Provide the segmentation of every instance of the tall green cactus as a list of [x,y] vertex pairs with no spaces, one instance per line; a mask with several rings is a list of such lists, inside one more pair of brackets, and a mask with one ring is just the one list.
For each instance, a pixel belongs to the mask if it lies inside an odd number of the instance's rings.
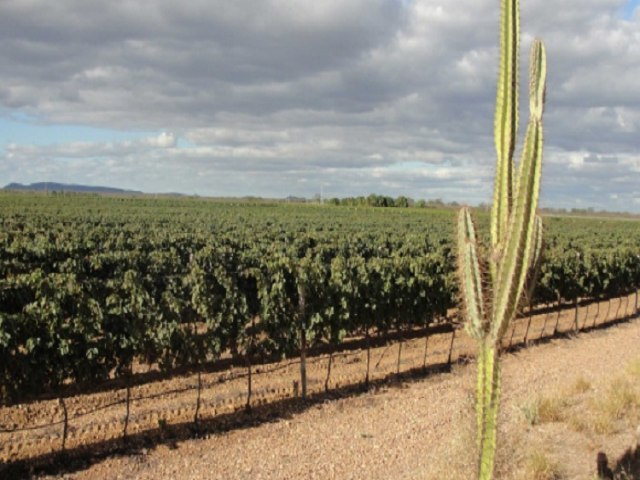
[[514,156],[518,119],[519,4],[518,0],[501,0],[500,43],[500,62],[494,127],[497,162],[491,218],[491,245],[486,258],[481,258],[475,227],[468,208],[462,208],[458,218],[458,272],[467,331],[478,343],[478,370],[476,408],[479,479],[490,479],[493,473],[496,444],[497,421],[500,395],[500,355],[501,339],[515,316],[524,296],[526,283],[532,283],[542,249],[542,223],[536,212],[538,202],[541,171],[543,139],[542,116],[545,96],[546,56],[543,44],[536,39],[532,46],[530,64],[530,116],[516,178]]

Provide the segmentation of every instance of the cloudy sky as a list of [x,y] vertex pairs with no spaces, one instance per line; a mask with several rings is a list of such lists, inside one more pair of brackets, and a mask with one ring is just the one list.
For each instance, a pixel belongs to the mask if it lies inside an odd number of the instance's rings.
[[[312,196],[322,190],[325,196],[367,195],[371,192],[470,203],[489,202],[494,164],[493,133],[499,2],[495,0],[127,0],[109,2],[82,0],[1,0],[0,11],[0,183],[48,181],[114,186],[153,192],[173,192],[217,196]],[[544,39],[549,57],[542,204],[548,207],[589,207],[640,212],[640,0],[522,0],[522,73],[526,79],[528,48],[534,35]],[[523,96],[521,120],[528,118]]]

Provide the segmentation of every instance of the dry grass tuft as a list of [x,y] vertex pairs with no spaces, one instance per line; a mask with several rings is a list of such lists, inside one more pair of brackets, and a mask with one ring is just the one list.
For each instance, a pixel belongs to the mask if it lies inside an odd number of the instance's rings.
[[574,394],[581,394],[585,393],[589,390],[591,389],[591,384],[588,380],[581,376],[577,379],[576,380],[573,385],[571,391]]
[[544,423],[559,422],[564,420],[566,416],[566,410],[569,405],[568,400],[555,396],[551,397],[536,397],[526,402],[522,405],[520,409],[528,425],[532,426]]
[[640,397],[637,390],[634,386],[627,378],[620,377],[613,380],[602,396],[594,400],[593,411],[594,416],[593,421],[594,432],[601,434],[608,434],[615,433],[618,428],[618,421],[624,417],[632,417],[640,408]]
[[563,420],[565,416],[565,411],[569,404],[567,399],[556,397],[551,397],[547,398],[542,398],[539,405],[539,418],[541,423],[559,422]]
[[638,358],[628,363],[626,368],[626,372],[633,377],[640,377],[640,358]]
[[557,462],[551,460],[545,452],[540,450],[534,450],[527,455],[525,469],[523,473],[523,479],[525,478],[529,480],[560,480],[565,477]]
[[583,413],[576,414],[574,413],[567,417],[567,424],[571,430],[580,433],[585,433],[590,432],[593,428],[593,423],[589,416]]

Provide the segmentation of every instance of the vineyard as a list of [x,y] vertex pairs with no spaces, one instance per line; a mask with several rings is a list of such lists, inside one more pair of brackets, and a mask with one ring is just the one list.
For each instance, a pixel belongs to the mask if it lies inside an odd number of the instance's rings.
[[[409,338],[417,332],[454,331],[457,318],[451,313],[457,304],[454,243],[455,211],[438,209],[345,207],[258,202],[211,201],[206,199],[7,194],[0,195],[0,270],[0,394],[3,405],[66,397],[120,380],[130,385],[149,372],[200,372],[219,361],[246,368],[299,356],[304,367],[306,354],[336,351],[356,338],[365,351],[367,381],[372,361],[368,352],[385,338]],[[640,286],[640,222],[625,220],[563,218],[544,218],[546,244],[538,281],[529,303],[521,311],[555,311],[590,303],[597,306],[594,321],[612,298],[627,298],[616,305],[625,313],[637,311],[637,290]],[[481,235],[488,235],[488,216],[479,213]],[[302,367],[300,389],[306,395],[306,373]],[[608,312],[605,318],[621,316],[620,312]]]

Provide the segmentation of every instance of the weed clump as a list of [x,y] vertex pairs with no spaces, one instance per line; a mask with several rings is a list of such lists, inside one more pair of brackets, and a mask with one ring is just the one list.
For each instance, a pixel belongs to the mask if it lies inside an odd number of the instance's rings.
[[537,397],[522,404],[521,411],[527,424],[533,426],[544,423],[559,422],[565,420],[566,414],[566,410],[569,406],[569,400],[555,396],[553,397]]
[[531,480],[561,480],[564,476],[558,463],[550,459],[544,451],[538,450],[534,450],[528,455],[526,465],[525,474],[524,478]]

